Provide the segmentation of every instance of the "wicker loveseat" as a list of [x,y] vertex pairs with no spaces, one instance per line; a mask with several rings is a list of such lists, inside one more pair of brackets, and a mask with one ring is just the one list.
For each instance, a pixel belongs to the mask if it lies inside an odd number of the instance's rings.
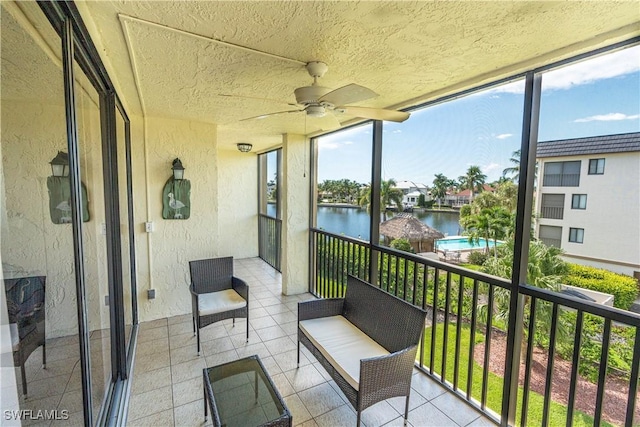
[[345,299],[323,299],[301,302],[298,306],[298,364],[300,357],[300,343],[304,344],[320,362],[344,393],[357,412],[357,425],[360,425],[361,411],[378,402],[395,396],[406,396],[405,412],[404,416],[406,425],[412,374],[418,344],[425,323],[426,312],[403,301],[353,276],[348,277]]

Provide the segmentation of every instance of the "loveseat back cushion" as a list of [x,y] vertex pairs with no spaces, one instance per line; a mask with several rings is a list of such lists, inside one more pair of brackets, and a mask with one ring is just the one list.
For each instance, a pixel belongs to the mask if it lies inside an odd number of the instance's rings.
[[343,312],[343,316],[363,332],[377,342],[389,352],[395,352],[418,344],[426,316],[426,312],[368,283],[350,275],[348,275],[347,285]]
[[246,302],[237,292],[231,289],[221,291],[203,294],[198,295],[198,307],[199,315],[202,316],[226,312],[242,308],[246,306]]
[[233,264],[233,257],[222,257],[224,258],[207,259],[192,261],[189,262],[191,280],[194,291],[199,294],[219,291],[232,288]]
[[299,325],[300,329],[325,358],[355,390],[359,390],[360,366],[360,360],[373,357],[377,357],[390,354],[383,347],[371,339],[342,316],[331,316],[300,321]]

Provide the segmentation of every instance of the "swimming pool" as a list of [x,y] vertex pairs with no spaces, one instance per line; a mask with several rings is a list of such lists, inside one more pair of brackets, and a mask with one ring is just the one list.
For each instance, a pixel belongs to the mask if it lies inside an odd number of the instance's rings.
[[[477,241],[469,242],[469,238],[464,236],[455,236],[442,239],[436,240],[435,245],[437,251],[462,251],[485,248],[486,246],[486,240],[483,238],[481,238]],[[489,245],[490,248],[494,247],[494,241],[490,240]],[[504,242],[498,241],[498,246]]]

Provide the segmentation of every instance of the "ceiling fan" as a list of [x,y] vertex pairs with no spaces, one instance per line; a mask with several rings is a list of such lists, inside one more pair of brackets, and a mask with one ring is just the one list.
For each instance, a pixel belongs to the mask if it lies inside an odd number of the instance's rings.
[[[297,88],[294,92],[296,103],[286,103],[301,108],[260,115],[240,120],[242,121],[265,118],[271,116],[292,113],[305,112],[307,116],[320,120],[319,124],[322,130],[330,130],[340,128],[340,123],[333,113],[341,113],[362,118],[398,122],[402,122],[409,118],[410,114],[406,112],[386,109],[362,107],[347,105],[376,97],[378,94],[368,88],[355,84],[350,84],[334,90],[318,85],[318,80],[329,70],[325,62],[314,61],[306,64],[306,68],[309,74],[314,80],[313,85]],[[221,96],[234,97],[238,95],[221,94]]]

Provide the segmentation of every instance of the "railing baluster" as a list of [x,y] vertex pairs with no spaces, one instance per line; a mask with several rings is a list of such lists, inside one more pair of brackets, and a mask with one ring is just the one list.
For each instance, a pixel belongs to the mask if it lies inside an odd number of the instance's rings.
[[494,285],[489,284],[489,296],[488,307],[485,342],[485,348],[483,372],[481,404],[483,411],[486,407],[487,396],[488,380],[490,356],[491,347],[492,325],[492,319],[494,299]]
[[419,275],[421,268],[426,268],[426,266],[422,264],[418,264],[416,262],[414,268],[413,281],[412,302],[413,305],[416,305],[416,296],[418,280],[417,279]]
[[552,377],[554,365],[556,338],[558,315],[558,304],[553,303],[550,337],[547,360],[547,366],[544,398],[542,424],[545,427],[549,425],[549,419],[551,398],[552,382]]
[[525,375],[523,389],[523,397],[521,417],[521,425],[527,425],[528,403],[532,365],[532,361],[534,344],[535,327],[536,317],[536,303],[537,299],[535,297],[531,297],[528,331],[527,351],[525,365]]
[[433,374],[435,362],[436,340],[437,317],[438,289],[439,270],[436,266],[434,273],[434,278],[432,312],[432,328],[431,335],[430,358],[430,373]]
[[323,292],[323,296],[327,299],[330,284],[330,280],[329,276],[330,270],[330,248],[331,238],[327,235],[325,235],[325,257],[326,255],[325,264],[325,268]]
[[577,382],[578,368],[580,356],[581,339],[583,324],[583,314],[582,310],[578,310],[576,320],[576,326],[574,338],[571,374],[568,401],[566,425],[567,427],[571,427],[573,423],[574,404],[576,395]]
[[602,349],[600,361],[600,366],[597,391],[596,396],[596,402],[594,418],[594,426],[596,427],[600,426],[602,415],[604,394],[606,382],[606,376],[611,330],[611,319],[605,319],[602,343]]
[[[408,259],[404,257],[404,267],[403,282],[402,299],[406,301],[407,289],[407,284],[409,273]],[[414,273],[415,271],[415,262],[414,264]]]
[[423,272],[422,296],[422,309],[426,310],[427,304],[426,305],[427,299],[428,285],[429,273],[428,266],[425,266]]
[[467,371],[467,391],[466,396],[467,400],[471,400],[472,393],[474,360],[475,338],[477,323],[478,288],[478,280],[474,278],[472,301],[472,313],[470,329],[470,340],[469,357]]
[[626,416],[625,426],[630,427],[633,425],[638,385],[640,362],[637,361],[640,360],[640,328],[636,328],[633,357],[632,360],[636,362],[632,364],[632,368],[630,378],[629,394],[628,396]]
[[455,350],[454,373],[454,382],[453,386],[454,390],[458,388],[459,370],[460,357],[461,349],[461,334],[462,318],[464,286],[464,276],[459,275],[458,294],[458,306],[456,322],[456,337]]
[[451,283],[451,272],[447,271],[445,295],[444,320],[443,340],[442,353],[441,381],[444,383],[446,379],[447,360],[448,346],[448,338],[449,316],[450,303]]

